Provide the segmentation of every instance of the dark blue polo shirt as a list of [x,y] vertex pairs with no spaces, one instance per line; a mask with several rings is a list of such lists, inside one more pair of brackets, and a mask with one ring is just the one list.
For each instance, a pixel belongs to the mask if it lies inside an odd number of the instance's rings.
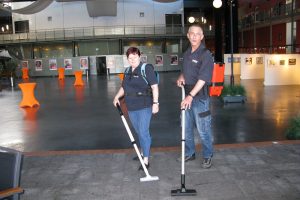
[[[205,47],[202,43],[192,54],[192,48],[190,47],[184,52],[183,59],[183,75],[185,80],[185,84],[187,85],[194,86],[197,82],[198,80],[202,80],[206,83],[210,83],[211,81],[212,73],[214,65],[213,58],[209,50],[205,48]],[[208,92],[203,90],[207,90],[207,88],[205,84],[204,86],[195,97],[196,98],[206,99],[208,96]]]
[[138,96],[133,94],[135,94],[140,92],[143,93],[149,93],[149,90],[152,91],[150,85],[158,84],[153,65],[149,64],[148,63],[145,67],[146,79],[148,83],[148,85],[146,82],[143,78],[141,74],[141,69],[142,63],[140,63],[138,67],[132,72],[131,66],[127,73],[125,69],[125,75],[122,84],[125,94],[125,102],[128,110],[131,111],[137,110],[145,108],[152,106],[153,102],[153,100],[152,96],[148,95],[142,95]]
[[[190,46],[184,53],[183,58],[183,75],[185,80],[185,84],[188,85],[194,85],[196,84],[198,80],[202,80],[206,82],[206,83],[210,83],[211,81],[212,73],[214,64],[213,62],[213,58],[209,50],[208,51],[202,43],[192,54]],[[203,91],[207,89],[206,84],[199,92],[195,97],[194,99],[200,98],[205,100],[208,96],[208,91]]]

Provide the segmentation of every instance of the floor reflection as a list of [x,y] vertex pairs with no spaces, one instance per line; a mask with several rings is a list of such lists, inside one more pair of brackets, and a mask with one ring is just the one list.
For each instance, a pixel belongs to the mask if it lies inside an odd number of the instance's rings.
[[[110,79],[104,76],[89,76],[89,83],[82,87],[74,87],[74,77],[67,76],[63,82],[58,82],[56,77],[35,78],[38,86],[35,91],[35,95],[42,105],[39,107],[22,109],[23,115],[19,111],[18,105],[22,96],[20,89],[14,91],[3,89],[0,93],[0,114],[0,145],[10,147],[18,145],[24,147],[24,151],[55,150],[115,149],[131,148],[127,134],[119,115],[112,103],[113,99],[121,84],[119,77],[112,75]],[[234,83],[244,85],[247,92],[247,101],[243,104],[229,104],[225,105],[217,98],[211,98],[212,126],[215,144],[285,140],[285,131],[289,120],[299,114],[300,106],[300,86],[263,86],[263,80],[240,80],[236,78]],[[153,147],[172,146],[179,146],[181,137],[180,118],[180,108],[181,90],[175,85],[179,72],[160,73],[160,112],[152,117],[151,124],[152,143]],[[230,83],[228,78],[226,84]]]
[[84,100],[84,91],[85,87],[83,86],[74,86],[75,94],[75,99],[77,103],[78,104],[82,104]]
[[37,113],[40,107],[39,106],[37,107],[33,107],[19,108],[23,111],[24,117],[24,129],[27,134],[36,134],[37,132],[37,126],[38,128],[37,119]]
[[65,94],[65,80],[63,79],[58,79],[58,84],[60,93],[63,95]]

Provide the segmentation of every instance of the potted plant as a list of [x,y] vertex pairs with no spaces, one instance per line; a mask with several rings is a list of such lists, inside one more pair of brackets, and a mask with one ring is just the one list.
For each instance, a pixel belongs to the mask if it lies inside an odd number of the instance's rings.
[[298,116],[290,120],[290,122],[288,126],[288,128],[286,132],[286,138],[290,140],[299,140],[300,138],[300,115],[298,115]]
[[241,85],[225,85],[222,91],[221,96],[222,99],[224,103],[244,103],[246,100],[246,92],[245,88]]

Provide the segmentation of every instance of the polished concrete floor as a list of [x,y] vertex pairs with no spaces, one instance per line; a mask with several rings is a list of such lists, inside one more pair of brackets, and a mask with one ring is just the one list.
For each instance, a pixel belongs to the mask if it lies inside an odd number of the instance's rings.
[[[85,87],[73,87],[74,77],[66,77],[65,81],[58,81],[57,77],[35,78],[29,80],[37,83],[35,91],[36,99],[40,102],[40,106],[35,108],[19,108],[19,104],[22,98],[21,90],[16,85],[13,89],[5,84],[0,94],[0,145],[20,150],[26,152],[60,150],[122,149],[132,147],[117,110],[112,105],[113,98],[120,86],[120,81],[117,75],[111,75],[110,77],[90,76],[88,81],[84,76]],[[212,98],[212,126],[215,144],[223,144],[251,142],[285,140],[284,134],[290,119],[299,114],[300,106],[300,86],[263,86],[263,80],[240,80],[236,76],[235,81],[245,86],[247,93],[247,100],[245,104],[224,104],[217,98]],[[179,146],[181,134],[179,105],[182,91],[174,85],[179,72],[171,72],[167,73],[160,73],[160,113],[152,118],[151,129],[153,142],[152,147],[162,147]],[[18,84],[23,80],[17,80]]]

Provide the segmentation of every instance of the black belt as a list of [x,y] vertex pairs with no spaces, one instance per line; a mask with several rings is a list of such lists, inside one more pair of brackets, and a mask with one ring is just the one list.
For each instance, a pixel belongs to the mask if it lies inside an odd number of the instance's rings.
[[148,91],[150,92],[143,92],[129,93],[125,93],[125,96],[152,96],[152,92]]

